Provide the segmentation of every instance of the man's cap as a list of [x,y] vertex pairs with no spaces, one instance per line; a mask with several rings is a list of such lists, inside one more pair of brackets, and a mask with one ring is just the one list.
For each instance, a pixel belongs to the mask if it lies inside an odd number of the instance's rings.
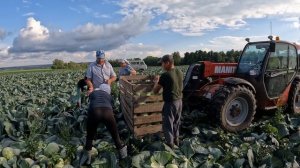
[[124,63],[129,64],[129,62],[125,59],[120,59],[119,61],[120,63]]
[[104,91],[109,94],[111,94],[111,89],[110,85],[106,84],[102,84],[99,86],[99,90]]
[[173,56],[168,54],[166,55],[164,55],[159,61],[159,63],[166,62],[175,62],[173,60]]
[[105,52],[103,50],[100,50],[96,51],[96,58],[105,59]]

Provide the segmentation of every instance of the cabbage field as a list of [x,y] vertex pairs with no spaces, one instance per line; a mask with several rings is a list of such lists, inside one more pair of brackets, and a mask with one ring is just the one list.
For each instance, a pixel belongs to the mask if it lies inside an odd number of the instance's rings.
[[[116,83],[112,87],[112,94],[115,100],[114,110],[121,137],[128,145],[129,159],[118,161],[118,155],[109,133],[103,125],[99,126],[93,149],[92,167],[107,168],[124,167],[151,168],[174,168],[178,167],[187,168],[195,167],[206,168],[219,168],[223,167],[230,168],[253,167],[268,168],[292,168],[299,167],[300,159],[300,117],[284,113],[282,109],[257,116],[250,128],[240,133],[227,133],[209,120],[207,114],[197,110],[183,112],[181,132],[181,145],[173,150],[164,144],[162,139],[158,136],[148,136],[141,139],[134,138],[128,129],[123,119],[123,114],[119,112],[118,87]],[[64,71],[56,70],[45,72],[33,72],[9,74],[0,74],[0,162],[1,167],[10,167],[35,168],[44,167],[67,168],[79,166],[79,157],[85,142],[85,124],[88,102],[87,98],[83,99],[82,108],[76,107],[76,82],[83,77],[83,71]],[[161,73],[160,67],[151,67],[144,73],[153,75]],[[188,67],[179,67],[185,72]]]

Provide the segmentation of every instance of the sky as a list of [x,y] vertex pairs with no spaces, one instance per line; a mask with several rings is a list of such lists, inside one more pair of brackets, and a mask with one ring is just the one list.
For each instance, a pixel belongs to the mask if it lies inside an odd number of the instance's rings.
[[278,36],[283,40],[300,43],[300,0],[253,0],[249,1],[233,0],[117,0],[5,0],[0,2],[0,67],[51,64],[54,59],[60,59],[65,61],[84,62],[95,60],[95,51],[101,49],[106,51],[106,55],[108,59],[129,58],[143,58],[150,55],[159,57],[177,51],[183,56],[185,52],[193,52],[197,50],[215,51],[242,50],[246,43],[245,38],[249,37],[250,41],[267,40],[268,35]]

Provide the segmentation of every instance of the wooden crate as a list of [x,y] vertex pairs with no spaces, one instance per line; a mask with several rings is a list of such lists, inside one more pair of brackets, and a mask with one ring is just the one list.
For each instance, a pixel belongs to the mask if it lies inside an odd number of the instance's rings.
[[136,76],[125,76],[120,79],[120,100],[122,111],[124,115],[125,120],[130,129],[136,137],[141,137],[147,134],[151,134],[158,133],[162,131],[162,115],[161,113],[163,105],[162,95],[148,95],[145,93],[151,92],[154,86],[153,79],[151,76],[138,75]]

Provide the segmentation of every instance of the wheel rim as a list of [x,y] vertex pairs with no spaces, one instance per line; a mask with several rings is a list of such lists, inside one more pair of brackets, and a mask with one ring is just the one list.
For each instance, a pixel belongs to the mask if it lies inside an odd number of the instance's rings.
[[300,109],[300,90],[297,90],[294,101],[294,104],[295,110],[299,111]]
[[226,115],[225,113],[226,121],[230,126],[238,126],[243,123],[246,119],[249,111],[248,104],[247,100],[241,97],[239,97],[232,100],[231,100],[226,109]]

